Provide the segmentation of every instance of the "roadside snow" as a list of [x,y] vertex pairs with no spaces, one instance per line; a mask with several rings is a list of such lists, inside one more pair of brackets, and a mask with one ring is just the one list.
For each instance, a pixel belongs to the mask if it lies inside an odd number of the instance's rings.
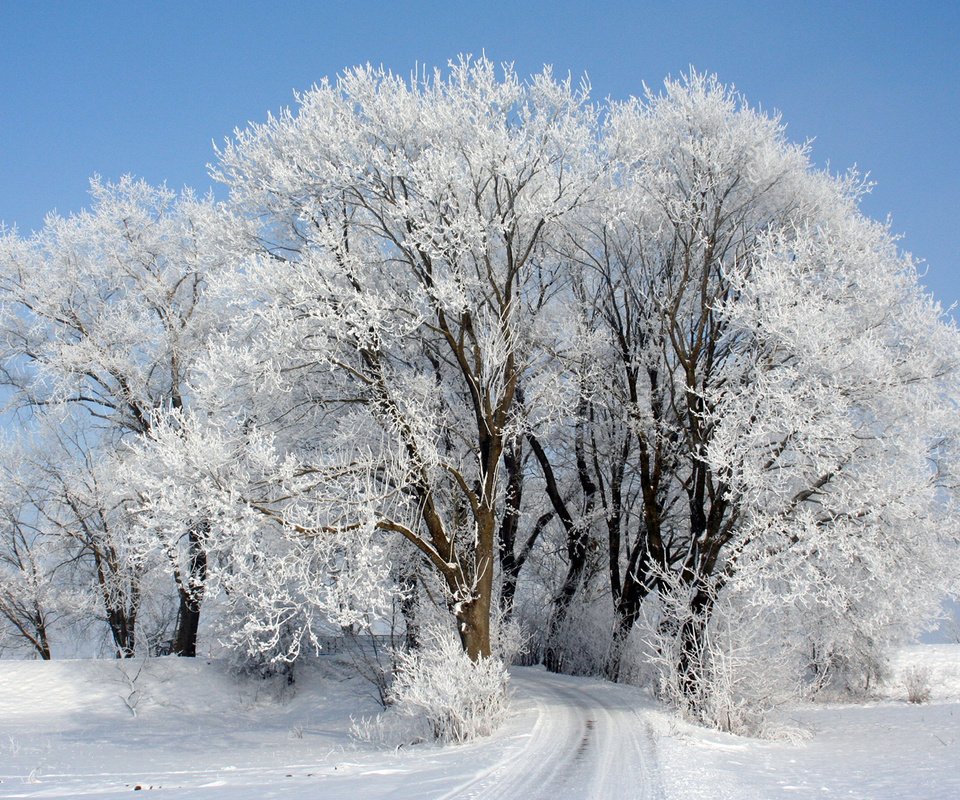
[[[760,741],[712,732],[664,718],[658,743],[667,796],[679,800],[773,800],[777,798],[841,798],[864,800],[957,800],[960,790],[960,645],[920,645],[904,649],[894,663],[894,678],[880,693],[885,699],[862,704],[807,704],[786,713],[784,723],[807,733],[809,740],[796,743]],[[931,677],[932,701],[926,705],[909,704],[899,676],[910,666],[926,667]]]
[[0,797],[126,797],[137,788],[179,798],[352,798],[516,798],[605,797],[660,798],[652,738],[642,716],[646,702],[639,690],[523,668],[513,675],[514,703],[510,719],[492,738],[453,748],[423,744],[391,751],[361,744],[350,737],[350,717],[377,712],[364,683],[327,668],[322,659],[302,671],[292,691],[282,684],[236,678],[219,662],[165,658],[126,663],[108,661],[0,662]]

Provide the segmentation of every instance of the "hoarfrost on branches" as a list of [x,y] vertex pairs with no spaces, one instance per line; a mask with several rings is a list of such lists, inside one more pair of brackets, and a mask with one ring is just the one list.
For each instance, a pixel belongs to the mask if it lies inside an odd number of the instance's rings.
[[[957,577],[958,338],[886,226],[865,219],[857,204],[869,185],[855,173],[835,176],[813,169],[807,146],[790,143],[780,119],[758,112],[714,77],[692,72],[639,99],[593,106],[587,87],[544,71],[524,81],[509,67],[463,57],[444,70],[401,77],[368,65],[299,94],[297,107],[236,132],[219,150],[213,173],[230,187],[229,203],[219,204],[133,182],[93,183],[94,211],[66,219],[51,217],[38,235],[0,238],[4,373],[16,402],[65,441],[77,468],[41,470],[58,490],[34,506],[51,531],[4,539],[42,557],[53,529],[92,562],[112,552],[99,585],[105,610],[135,616],[139,576],[171,576],[180,608],[175,650],[195,652],[201,603],[215,602],[217,637],[257,663],[291,662],[331,624],[355,630],[399,607],[413,649],[438,606],[453,616],[465,666],[498,674],[496,628],[534,631],[531,648],[549,667],[626,678],[655,672],[660,690],[692,718],[728,729],[764,730],[766,711],[799,691],[866,690],[883,674],[889,647],[920,629]],[[403,657],[413,694],[450,654],[452,639],[433,632],[434,649]],[[459,738],[459,723],[436,722],[438,735]],[[769,663],[780,665],[783,681],[766,680]],[[121,655],[136,646],[114,632]]]

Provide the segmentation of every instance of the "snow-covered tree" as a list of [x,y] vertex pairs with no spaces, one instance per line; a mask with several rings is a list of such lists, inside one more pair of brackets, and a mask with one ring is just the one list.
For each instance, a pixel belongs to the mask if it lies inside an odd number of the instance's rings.
[[[150,186],[131,177],[114,184],[91,181],[92,209],[67,218],[50,215],[40,231],[26,238],[8,230],[0,239],[0,336],[5,380],[14,390],[12,403],[26,421],[35,413],[55,428],[60,420],[69,432],[59,438],[74,443],[60,454],[73,450],[78,462],[89,467],[107,459],[124,441],[148,433],[159,408],[180,409],[187,400],[187,381],[192,365],[221,318],[204,307],[201,297],[210,277],[235,258],[236,244],[221,234],[243,237],[242,225],[225,225],[225,210],[211,201]],[[59,475],[61,509],[58,523],[91,559],[91,568],[99,573],[104,566],[103,553],[121,553],[106,521],[116,503],[105,498],[116,486],[92,486],[93,472],[71,485],[55,463],[49,473]],[[194,650],[202,587],[202,563],[195,562],[194,575],[177,583],[180,606],[177,651],[190,655]],[[121,652],[129,652],[132,629],[116,643]],[[195,551],[195,536],[187,533],[188,549]],[[106,617],[116,616],[107,600]],[[105,596],[116,597],[112,588]]]
[[46,660],[52,658],[51,629],[59,616],[64,615],[55,571],[60,561],[56,552],[51,552],[50,542],[39,536],[34,522],[36,510],[30,498],[18,491],[19,487],[7,477],[0,500],[0,647],[12,649],[26,648],[36,656]]
[[879,672],[890,643],[901,641],[931,619],[948,587],[957,538],[954,499],[944,481],[944,446],[956,439],[958,344],[955,328],[944,324],[941,310],[921,289],[911,260],[900,257],[886,227],[860,217],[851,209],[846,216],[765,237],[751,273],[732,276],[740,297],[721,310],[737,340],[735,352],[753,367],[717,390],[714,412],[719,424],[707,456],[712,466],[724,474],[740,520],[731,560],[730,590],[765,597],[786,609],[803,608],[798,620],[814,670],[838,672],[843,680],[863,686]]
[[35,506],[36,530],[45,541],[57,548],[69,569],[61,568],[61,582],[68,573],[79,592],[85,587],[96,617],[106,623],[112,639],[112,648],[119,657],[132,657],[136,651],[139,614],[149,567],[156,562],[149,549],[137,547],[129,536],[130,516],[124,509],[112,463],[103,450],[93,445],[87,435],[64,420],[54,425],[44,418],[43,430],[24,452],[25,479],[21,485],[40,497]]
[[120,466],[121,483],[131,494],[128,509],[137,516],[129,534],[135,540],[159,543],[174,562],[180,553],[178,541],[189,531],[196,531],[204,558],[204,592],[219,609],[212,626],[218,637],[246,666],[295,661],[303,649],[316,649],[325,625],[361,626],[368,615],[383,614],[393,600],[389,555],[371,524],[359,525],[348,536],[336,537],[310,527],[312,510],[303,503],[286,503],[281,517],[271,507],[283,486],[294,488],[298,479],[294,461],[279,454],[273,436],[251,429],[231,429],[180,413],[163,417],[126,453]]
[[554,245],[594,179],[592,111],[583,92],[545,72],[524,84],[509,67],[501,73],[490,62],[462,60],[448,71],[404,79],[373,68],[354,69],[299,96],[300,109],[239,132],[221,151],[218,175],[229,184],[235,207],[262,220],[262,249],[219,291],[232,301],[233,330],[210,355],[196,387],[201,406],[228,428],[269,433],[286,469],[252,504],[264,517],[312,536],[347,537],[368,529],[407,540],[444,582],[464,647],[473,660],[489,655],[496,549],[505,493],[501,467],[506,448],[522,433],[526,411],[518,396],[529,381],[528,398],[556,371],[552,353],[565,310],[557,301],[563,278]]
[[[875,661],[884,642],[921,621],[944,586],[944,541],[957,534],[944,506],[947,443],[955,439],[957,336],[918,285],[916,271],[884,227],[863,219],[856,204],[865,186],[853,176],[837,178],[812,170],[805,147],[790,144],[779,121],[749,108],[741,96],[709,77],[694,74],[656,94],[612,107],[602,139],[608,169],[605,196],[576,217],[562,249],[580,268],[579,348],[566,354],[581,394],[574,422],[556,433],[540,454],[556,511],[569,519],[566,589],[583,574],[596,541],[605,540],[616,626],[611,671],[616,674],[619,645],[636,623],[645,600],[670,595],[663,608],[687,611],[658,621],[658,636],[673,625],[680,682],[696,695],[703,631],[721,591],[735,593],[740,604],[776,603],[782,626],[795,604],[807,609],[805,634],[814,660],[861,669],[868,650]],[[772,343],[773,332],[789,318],[792,327]],[[772,555],[797,559],[793,573]],[[803,550],[815,530],[825,540]]]
[[[673,698],[697,717],[734,726],[770,700],[744,694],[758,663],[785,664],[792,682],[864,684],[881,670],[886,646],[919,626],[943,593],[956,539],[958,339],[886,227],[865,219],[858,207],[863,181],[813,170],[806,146],[791,144],[779,119],[751,109],[738,93],[698,73],[599,112],[586,91],[545,71],[525,81],[485,60],[460,59],[445,70],[402,78],[372,67],[352,69],[298,96],[298,108],[236,132],[221,148],[214,171],[231,189],[227,207],[124,180],[117,187],[94,182],[94,211],[65,220],[52,216],[38,235],[0,238],[0,283],[6,376],[20,407],[82,431],[75,470],[48,469],[61,488],[48,517],[97,569],[131,579],[150,553],[165,559],[181,600],[177,650],[192,651],[202,597],[217,596],[221,638],[254,659],[289,660],[316,641],[319,620],[354,626],[398,602],[416,641],[416,598],[441,586],[469,664],[491,655],[491,615],[510,612],[525,591],[542,599],[543,656],[552,669],[620,669],[620,651],[638,626]],[[114,598],[134,599],[99,582],[108,619]],[[534,563],[538,587],[522,582]]]
[[681,569],[692,582],[717,570],[720,552],[737,519],[722,476],[715,473],[704,457],[715,428],[708,399],[729,357],[728,323],[717,311],[732,292],[729,271],[751,259],[763,234],[812,212],[830,191],[830,180],[811,173],[804,148],[789,144],[778,121],[748,109],[740,97],[711,78],[694,74],[684,81],[667,81],[666,93],[612,105],[602,135],[603,157],[608,166],[602,197],[570,226],[562,249],[579,274],[579,342],[570,368],[578,377],[580,402],[575,426],[567,430],[568,476],[555,478],[577,489],[574,499],[561,504],[559,493],[550,493],[557,510],[580,521],[567,525],[581,543],[570,550],[568,578],[583,570],[591,539],[605,539],[610,591],[617,620],[617,639],[629,633],[645,597],[658,588],[658,571]]

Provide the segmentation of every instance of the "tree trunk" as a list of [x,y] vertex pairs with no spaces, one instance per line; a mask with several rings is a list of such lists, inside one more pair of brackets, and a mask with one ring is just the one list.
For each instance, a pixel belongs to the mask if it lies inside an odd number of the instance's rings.
[[39,604],[35,602],[34,606],[35,612],[35,619],[36,637],[32,639],[35,646],[42,659],[46,661],[52,660],[52,655],[47,631],[46,618]]
[[110,609],[108,613],[108,622],[113,640],[117,659],[132,658],[135,652],[135,621],[128,618],[123,609]]
[[583,397],[578,406],[578,421],[575,443],[577,474],[583,494],[583,504],[579,524],[574,520],[560,495],[553,472],[545,453],[537,441],[530,437],[531,444],[544,472],[548,495],[566,529],[568,566],[567,573],[559,593],[555,596],[543,663],[550,672],[558,672],[562,669],[563,653],[558,641],[558,637],[576,593],[580,587],[586,572],[590,535],[583,521],[589,519],[594,507],[598,488],[590,473],[585,451],[583,420],[588,412],[587,400]]
[[629,578],[619,596],[615,608],[616,625],[614,631],[610,657],[606,666],[607,677],[611,680],[618,681],[620,677],[622,650],[639,616],[640,607],[647,593],[643,583],[635,578]]
[[519,573],[519,569],[515,559],[512,556],[508,559],[501,559],[501,575],[502,577],[500,599],[500,610],[502,615],[505,620],[511,618],[514,610],[516,590]]
[[180,604],[178,614],[177,626],[171,653],[185,657],[195,657],[196,655],[201,606],[207,569],[207,556],[201,537],[204,532],[204,526],[199,526],[189,532],[189,577],[185,586],[182,580],[178,586]]
[[404,642],[407,649],[411,651],[419,648],[420,644],[419,625],[416,618],[418,582],[418,578],[415,570],[411,569],[401,573],[398,581],[402,594],[399,603],[399,609],[404,622]]
[[563,665],[563,650],[559,642],[559,636],[576,593],[580,587],[585,570],[588,538],[585,531],[576,536],[568,539],[568,549],[569,565],[565,579],[558,594],[554,598],[543,663],[549,672],[560,672]]
[[194,603],[188,595],[181,591],[176,632],[174,638],[171,652],[175,655],[185,657],[196,657],[197,641],[200,617],[200,610],[199,605]]
[[518,440],[505,448],[503,457],[507,480],[503,517],[499,529],[499,544],[498,551],[501,574],[500,608],[505,618],[512,614],[517,582],[522,562],[516,557],[515,548],[523,490],[522,455],[522,440]]
[[702,710],[704,682],[707,676],[704,674],[705,664],[706,629],[712,605],[710,595],[700,588],[691,601],[691,615],[684,622],[679,632],[679,651],[677,663],[678,686],[694,714],[699,715]]
[[483,599],[482,595],[474,600],[460,605],[456,612],[458,630],[463,648],[469,658],[475,662],[490,656],[492,651],[490,637],[490,595]]

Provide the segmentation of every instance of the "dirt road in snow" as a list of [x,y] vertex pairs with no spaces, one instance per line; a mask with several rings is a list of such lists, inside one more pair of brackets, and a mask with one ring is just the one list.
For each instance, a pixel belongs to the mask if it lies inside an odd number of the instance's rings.
[[664,796],[651,728],[644,715],[650,703],[634,688],[587,679],[550,674],[542,669],[525,668],[512,670],[513,713],[508,721],[490,738],[463,745],[443,748],[417,747],[384,754],[375,760],[370,757],[349,759],[332,769],[314,768],[313,796],[322,798],[452,800],[662,800]]

